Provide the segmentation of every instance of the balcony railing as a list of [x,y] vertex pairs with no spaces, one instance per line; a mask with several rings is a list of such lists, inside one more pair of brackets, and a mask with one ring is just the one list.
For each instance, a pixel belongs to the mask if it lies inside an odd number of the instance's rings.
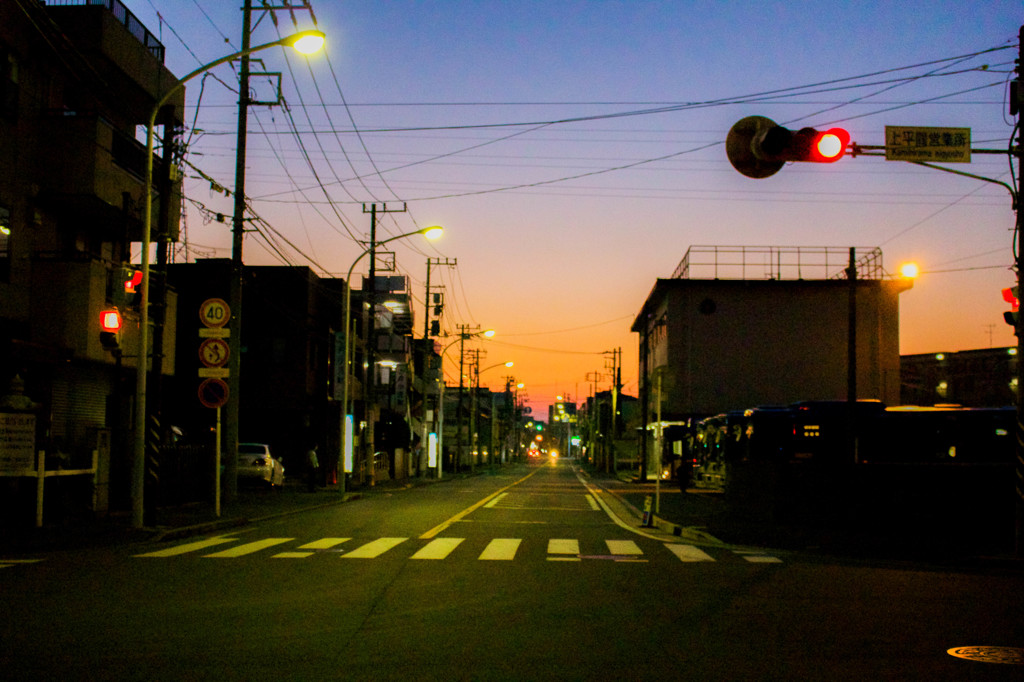
[[137,17],[128,10],[121,0],[46,0],[46,4],[53,6],[105,6],[115,18],[127,28],[132,35],[136,37],[155,58],[164,63],[165,48],[156,38],[141,22]]

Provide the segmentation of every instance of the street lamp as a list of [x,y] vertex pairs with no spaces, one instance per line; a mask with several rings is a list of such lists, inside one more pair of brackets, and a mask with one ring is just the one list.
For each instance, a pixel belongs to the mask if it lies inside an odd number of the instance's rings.
[[[464,331],[468,325],[459,325],[462,330],[454,340],[443,347],[439,355],[441,360],[439,383],[439,409],[438,446],[439,456],[437,460],[437,477],[441,478],[443,470],[443,452],[444,408],[444,392],[445,384],[443,368],[444,357],[450,347],[458,343],[463,344],[467,340],[474,337],[481,337],[492,338],[496,332],[492,329],[472,332]],[[456,414],[457,420],[461,411],[462,399],[462,382],[463,378],[461,364],[462,354],[460,351],[460,365],[459,402]],[[461,451],[461,421],[459,422],[459,432],[458,447]],[[453,467],[457,469],[457,462]]]
[[[342,387],[343,431],[342,446],[339,455],[338,487],[340,492],[345,492],[345,465],[346,457],[351,455],[350,449],[352,440],[352,426],[350,422],[349,401],[349,367],[352,348],[351,339],[351,317],[350,313],[351,291],[350,283],[353,271],[362,258],[373,251],[379,246],[401,239],[420,234],[432,241],[442,237],[444,228],[439,226],[431,226],[378,241],[371,241],[353,262],[345,277],[345,294],[343,310],[344,330],[344,358],[342,372]],[[376,285],[371,281],[371,287]]]
[[915,263],[909,262],[904,264],[900,268],[900,274],[903,278],[910,279],[916,278],[920,273],[919,266]]
[[154,132],[159,111],[174,93],[181,89],[188,80],[219,65],[258,51],[281,45],[290,45],[303,54],[310,54],[322,48],[326,36],[321,31],[309,30],[300,32],[278,40],[233,53],[202,66],[177,81],[155,104],[147,122],[147,142],[144,193],[141,264],[142,279],[141,283],[137,367],[136,405],[134,424],[134,443],[131,480],[132,518],[133,527],[142,528],[144,521],[143,492],[145,476],[146,387],[148,344],[148,313],[150,270],[149,254],[151,242]]
[[[480,374],[491,369],[504,366],[510,368],[514,365],[514,361],[509,361],[492,365],[483,369],[479,369],[479,361],[477,361],[475,373],[476,385],[471,397],[471,430],[472,434],[471,441],[471,450],[472,454],[471,465],[475,464],[478,448],[477,413],[477,405],[480,386]],[[493,392],[491,392],[491,443],[489,447],[488,463],[493,470],[494,460],[494,419],[495,397]]]

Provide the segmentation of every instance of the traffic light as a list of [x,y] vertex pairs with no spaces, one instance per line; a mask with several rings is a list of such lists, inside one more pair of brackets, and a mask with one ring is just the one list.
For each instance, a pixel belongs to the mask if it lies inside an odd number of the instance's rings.
[[123,293],[123,300],[126,307],[137,307],[139,300],[140,287],[143,277],[142,271],[132,268],[126,267],[122,269]]
[[101,344],[105,349],[113,351],[119,349],[120,337],[120,333],[123,323],[121,315],[117,308],[113,308],[103,310],[100,315],[100,340]]
[[1019,310],[1018,287],[1015,286],[1002,289],[1003,300],[1011,304],[1011,311],[1004,311],[1004,319],[1007,324],[1017,329]]
[[833,163],[843,157],[851,135],[843,128],[833,128],[822,131],[812,128],[803,128],[795,132],[779,125],[770,119],[762,116],[750,116],[742,119],[732,126],[726,139],[726,153],[733,167],[745,176],[757,179],[766,178],[776,173],[787,162]]

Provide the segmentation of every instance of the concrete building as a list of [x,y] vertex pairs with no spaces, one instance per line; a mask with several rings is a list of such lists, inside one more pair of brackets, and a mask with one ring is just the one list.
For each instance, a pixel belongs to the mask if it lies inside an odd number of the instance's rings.
[[859,399],[877,399],[894,404],[899,400],[898,294],[911,286],[910,280],[890,278],[884,273],[880,249],[855,249],[855,285],[847,277],[851,250],[826,247],[695,247],[690,248],[671,278],[657,280],[630,329],[639,335],[641,400],[645,424],[654,420],[659,396],[663,421],[677,421],[766,404],[786,404],[802,400],[844,400],[848,394],[850,300],[855,300],[856,394]]
[[[47,478],[47,493],[57,509],[89,508],[100,512],[127,504],[130,432],[139,319],[125,296],[124,280],[131,242],[140,240],[144,186],[145,145],[138,140],[156,100],[178,79],[163,66],[164,46],[119,2],[6,0],[0,4],[0,396],[14,381],[34,407],[36,431],[28,447],[45,453],[48,468],[80,469],[90,467],[95,451],[98,457],[95,478],[56,483]],[[177,237],[181,185],[173,165],[174,139],[179,127],[184,94],[178,92],[158,119],[162,144],[155,159],[154,239],[164,243]],[[100,338],[99,313],[118,304],[124,320],[119,349],[106,348]],[[173,330],[153,336],[162,357],[160,372],[173,373]],[[23,509],[18,481],[7,480],[9,501]],[[167,319],[174,320],[174,296],[167,298]]]

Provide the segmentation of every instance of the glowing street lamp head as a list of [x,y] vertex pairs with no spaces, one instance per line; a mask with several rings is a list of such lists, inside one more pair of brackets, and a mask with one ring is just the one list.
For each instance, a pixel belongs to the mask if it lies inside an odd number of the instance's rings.
[[915,263],[907,263],[901,266],[900,271],[901,276],[908,279],[916,278],[920,273],[918,265]]
[[428,240],[433,241],[440,238],[443,234],[444,228],[440,226],[430,226],[421,230],[422,233]]
[[488,329],[482,333],[482,336],[489,338],[493,337],[495,334],[495,330],[491,329]]
[[291,45],[297,51],[302,54],[307,55],[313,54],[321,50],[325,43],[325,34],[316,30],[311,30],[298,33],[287,39],[286,43]]
[[509,361],[505,363],[504,362],[504,366],[510,368],[514,366],[514,362],[513,361]]

